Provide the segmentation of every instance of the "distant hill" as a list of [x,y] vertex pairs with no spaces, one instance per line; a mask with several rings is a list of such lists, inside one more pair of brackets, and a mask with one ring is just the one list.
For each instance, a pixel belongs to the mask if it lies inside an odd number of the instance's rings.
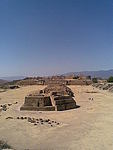
[[[105,70],[95,71],[87,71],[75,72],[71,72],[63,74],[62,75],[66,76],[74,74],[75,75],[82,75],[89,76],[90,75],[92,77],[98,77],[106,79],[111,76],[113,76],[113,69],[109,70]],[[20,80],[26,78],[26,76],[10,76],[8,77],[0,77],[0,85],[2,83],[6,83],[7,81]]]
[[96,77],[107,78],[111,76],[113,76],[113,69],[109,70],[105,70],[95,71],[88,71],[74,72],[70,72],[62,75],[68,76],[67,75],[75,74],[73,75],[82,75],[89,76],[90,75],[92,77]]
[[0,77],[0,79],[8,81],[18,80],[23,79],[26,77],[24,76],[11,76],[7,77]]
[[8,81],[0,79],[0,85],[8,82]]

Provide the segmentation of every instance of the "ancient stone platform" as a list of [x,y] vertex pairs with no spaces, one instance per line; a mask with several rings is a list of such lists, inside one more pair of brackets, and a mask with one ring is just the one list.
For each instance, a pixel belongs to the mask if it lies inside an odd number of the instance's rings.
[[72,109],[76,108],[76,103],[74,99],[74,95],[70,88],[69,89],[66,85],[60,84],[56,84],[58,85],[49,85],[43,90],[38,91],[40,92],[36,92],[32,93],[25,97],[25,101],[23,106],[19,109],[22,110],[40,111],[61,111],[65,110]]

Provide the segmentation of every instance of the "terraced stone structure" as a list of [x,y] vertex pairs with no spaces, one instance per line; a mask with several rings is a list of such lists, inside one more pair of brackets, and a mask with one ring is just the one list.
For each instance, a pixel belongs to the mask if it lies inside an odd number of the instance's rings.
[[23,106],[19,109],[21,110],[25,110],[42,111],[61,111],[65,110],[72,109],[76,108],[76,103],[74,99],[74,95],[70,88],[69,89],[66,85],[60,84],[53,85],[52,83],[52,85],[48,85],[44,90],[39,90],[41,91],[32,93],[25,97],[25,101]]

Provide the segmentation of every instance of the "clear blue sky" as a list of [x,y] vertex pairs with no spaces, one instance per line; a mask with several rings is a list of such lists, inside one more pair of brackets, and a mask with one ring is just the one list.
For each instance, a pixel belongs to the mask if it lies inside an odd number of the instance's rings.
[[0,76],[25,75],[47,75],[63,73],[73,71],[91,70],[112,69],[113,67],[113,0],[0,0]]

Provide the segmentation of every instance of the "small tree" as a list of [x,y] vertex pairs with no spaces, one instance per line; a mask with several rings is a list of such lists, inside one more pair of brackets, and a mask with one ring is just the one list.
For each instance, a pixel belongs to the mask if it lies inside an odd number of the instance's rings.
[[93,83],[98,83],[97,78],[93,77],[95,78],[92,78]]
[[109,77],[107,81],[109,82],[113,82],[113,76]]
[[78,79],[80,77],[78,76],[74,76],[73,79]]

